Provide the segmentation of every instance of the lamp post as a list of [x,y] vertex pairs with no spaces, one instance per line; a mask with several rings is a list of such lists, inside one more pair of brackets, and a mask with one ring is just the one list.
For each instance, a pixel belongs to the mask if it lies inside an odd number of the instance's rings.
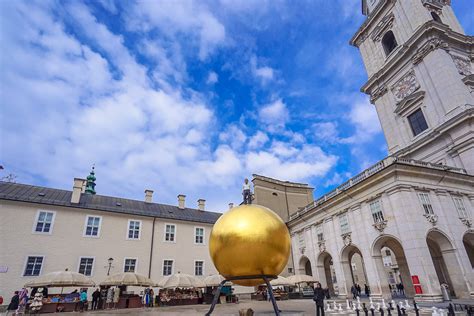
[[109,276],[111,267],[112,267],[112,264],[114,259],[110,257],[108,260],[108,267],[107,276]]

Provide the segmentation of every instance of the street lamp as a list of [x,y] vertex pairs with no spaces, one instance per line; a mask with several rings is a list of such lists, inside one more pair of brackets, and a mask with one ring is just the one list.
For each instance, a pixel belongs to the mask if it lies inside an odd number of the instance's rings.
[[108,260],[108,269],[107,276],[109,276],[111,267],[112,267],[112,264],[114,259],[110,257]]

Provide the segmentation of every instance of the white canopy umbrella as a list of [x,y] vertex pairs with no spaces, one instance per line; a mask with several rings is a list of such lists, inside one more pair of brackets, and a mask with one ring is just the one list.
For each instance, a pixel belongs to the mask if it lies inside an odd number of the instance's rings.
[[161,279],[156,285],[157,287],[166,288],[164,289],[171,288],[190,288],[207,287],[204,281],[197,278],[188,274],[178,273],[173,275],[167,276]]
[[[221,282],[225,279],[222,275],[218,274],[214,274],[207,277],[204,280],[205,285],[209,287],[215,287],[219,286]],[[230,280],[223,285],[227,285],[230,286],[231,284]]]
[[293,275],[288,277],[287,279],[293,284],[306,283],[314,283],[318,281],[312,276],[307,275],[297,274],[298,275]]
[[273,286],[294,286],[295,284],[295,283],[291,281],[287,278],[280,276],[277,277],[279,278],[271,280],[270,283]]
[[128,272],[123,273],[118,273],[107,277],[104,281],[99,284],[102,286],[141,286],[146,287],[154,285],[154,282],[146,276],[136,273]]
[[46,274],[35,279],[25,284],[25,287],[92,287],[96,284],[88,277],[82,274],[76,272],[66,271],[58,271]]

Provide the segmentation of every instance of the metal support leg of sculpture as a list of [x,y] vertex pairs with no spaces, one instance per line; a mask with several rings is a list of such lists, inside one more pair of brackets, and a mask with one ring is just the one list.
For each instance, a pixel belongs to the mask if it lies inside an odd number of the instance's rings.
[[206,316],[210,316],[212,313],[217,303],[220,296],[221,291],[223,286],[227,281],[228,280],[223,280],[219,285],[213,298],[212,304],[210,308],[210,309],[206,315]]
[[269,296],[270,294],[270,299],[271,299],[274,310],[276,316],[278,316],[280,315],[280,311],[277,306],[275,298],[273,294],[273,290],[269,280],[267,277],[265,277],[263,278],[267,286],[268,294]]
[[280,311],[276,303],[275,296],[274,298],[272,287],[269,280],[277,278],[276,276],[264,275],[257,275],[255,276],[248,276],[234,277],[223,280],[219,285],[217,289],[213,299],[212,304],[209,310],[205,315],[207,316],[211,316],[216,304],[217,304],[222,288],[227,281],[240,280],[259,279],[263,279],[267,286],[271,301],[272,301],[273,308],[276,316],[280,316]]

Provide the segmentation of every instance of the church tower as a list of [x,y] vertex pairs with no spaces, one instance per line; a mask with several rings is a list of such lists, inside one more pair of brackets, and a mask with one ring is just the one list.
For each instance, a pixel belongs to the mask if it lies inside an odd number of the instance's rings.
[[449,165],[466,169],[469,174],[474,174],[474,76],[473,72],[474,48],[474,36],[466,36],[452,9],[450,0],[362,0],[362,12],[368,17],[351,40],[351,44],[359,48],[369,78],[360,90],[369,95],[371,102],[375,105],[384,133],[390,154],[397,157],[421,160],[432,163]]

